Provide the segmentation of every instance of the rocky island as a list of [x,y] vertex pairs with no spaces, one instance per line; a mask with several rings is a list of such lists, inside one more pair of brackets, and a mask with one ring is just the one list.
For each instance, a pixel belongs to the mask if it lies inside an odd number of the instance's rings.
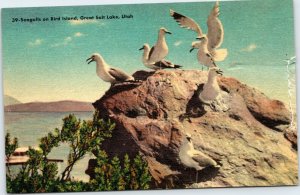
[[[132,156],[140,152],[148,163],[150,172],[153,178],[153,188],[173,188],[188,187],[192,188],[215,187],[253,186],[292,185],[298,184],[297,143],[297,137],[296,130],[289,129],[290,119],[290,112],[281,101],[271,99],[259,91],[233,78],[219,77],[218,82],[222,92],[227,95],[226,110],[215,109],[214,105],[206,105],[200,102],[198,96],[207,78],[207,72],[194,70],[177,70],[173,71],[159,70],[155,72],[138,71],[133,75],[139,83],[124,83],[113,86],[98,100],[92,104],[100,113],[100,117],[112,119],[117,125],[112,138],[103,142],[103,148],[112,156],[122,156],[126,153]],[[216,161],[220,167],[216,168],[208,167],[198,172],[198,181],[196,182],[196,170],[185,167],[180,161],[178,154],[186,132],[192,136],[195,149],[199,150]],[[94,161],[90,160],[87,172],[92,178]]]

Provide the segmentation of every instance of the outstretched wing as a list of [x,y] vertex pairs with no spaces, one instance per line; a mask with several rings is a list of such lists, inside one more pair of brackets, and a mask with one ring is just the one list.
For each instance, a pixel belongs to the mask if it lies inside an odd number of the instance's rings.
[[121,81],[119,82],[130,80],[131,78],[131,76],[130,76],[121,70],[116,68],[110,68],[109,73],[112,76],[117,80],[115,81]]
[[174,19],[175,21],[179,23],[180,27],[195,31],[198,35],[200,38],[203,34],[202,31],[199,25],[192,19],[181,14],[174,11],[175,10],[170,9],[170,14]]
[[220,12],[219,7],[219,2],[217,1],[215,5],[211,11],[210,15],[208,17],[207,21],[208,31],[207,35],[208,41],[208,50],[210,51],[214,49],[216,49],[220,47],[223,41],[224,37],[224,31],[223,26],[221,22],[218,17],[219,17]]

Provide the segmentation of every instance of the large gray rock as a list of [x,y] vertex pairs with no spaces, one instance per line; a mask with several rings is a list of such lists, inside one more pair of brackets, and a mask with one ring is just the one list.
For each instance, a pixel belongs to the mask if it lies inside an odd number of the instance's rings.
[[[212,107],[203,104],[198,100],[198,95],[207,79],[207,72],[191,70],[176,70],[172,71],[160,70],[154,73],[140,71],[133,75],[142,82],[120,84],[109,89],[106,94],[93,104],[96,109],[100,111],[102,117],[109,117],[118,124],[112,138],[103,144],[105,150],[111,155],[117,155],[121,156],[127,153],[133,156],[140,151],[145,157],[149,164],[149,169],[154,179],[154,186],[159,187],[212,187],[245,186],[288,185],[294,185],[298,183],[297,162],[297,156],[295,138],[297,134],[286,134],[285,128],[279,132],[277,126],[288,126],[290,122],[289,112],[282,102],[270,99],[260,92],[232,78],[221,77],[218,81],[223,93],[227,95],[226,110],[217,110]],[[179,149],[186,132],[192,135],[195,148],[213,158],[222,167],[218,169],[209,167],[199,172],[198,183],[195,184],[195,170],[183,167],[178,157]],[[92,161],[89,168],[92,176]]]

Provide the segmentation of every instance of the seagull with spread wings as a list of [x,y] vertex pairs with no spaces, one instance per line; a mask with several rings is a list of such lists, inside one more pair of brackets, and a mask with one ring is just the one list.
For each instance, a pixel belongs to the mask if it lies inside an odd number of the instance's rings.
[[[204,53],[200,55],[206,56],[211,59],[209,59],[203,60],[206,61],[211,61],[209,60],[218,61],[224,61],[228,54],[227,49],[220,49],[218,48],[222,45],[224,38],[224,29],[222,23],[219,18],[220,11],[219,8],[219,2],[217,1],[214,6],[209,15],[207,21],[208,30],[207,34],[203,34],[202,30],[198,24],[193,19],[183,15],[173,10],[170,10],[170,14],[179,25],[183,28],[187,28],[187,29],[195,31],[197,34],[197,39],[200,40],[199,43],[199,47],[192,47],[199,49],[198,56],[198,60],[200,56],[199,52],[200,52]],[[205,49],[200,51],[200,46]],[[212,67],[211,65],[205,64],[208,67]],[[199,61],[202,65],[204,63],[200,61]]]

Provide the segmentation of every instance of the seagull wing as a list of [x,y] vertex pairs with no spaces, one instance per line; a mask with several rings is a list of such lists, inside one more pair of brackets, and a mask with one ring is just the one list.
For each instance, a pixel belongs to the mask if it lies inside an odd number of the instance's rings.
[[195,153],[192,157],[192,159],[196,161],[197,163],[198,161],[199,166],[204,167],[202,168],[210,166],[214,165],[213,166],[217,165],[217,163],[211,158],[203,153],[199,151],[196,152],[198,153]]
[[148,56],[148,60],[150,60],[150,58],[154,50],[155,46],[153,46],[150,51]]
[[198,35],[199,37],[203,35],[202,31],[199,25],[192,19],[181,14],[174,11],[175,10],[170,9],[170,14],[174,19],[175,21],[179,23],[180,27],[195,31]]
[[112,76],[117,80],[115,81],[120,81],[120,82],[124,81],[132,79],[131,78],[131,76],[130,76],[121,70],[116,68],[110,68],[109,73]]
[[219,2],[217,1],[215,5],[211,11],[210,15],[208,17],[207,21],[208,31],[207,35],[208,39],[208,50],[210,51],[212,50],[220,47],[223,41],[224,37],[224,31],[223,26],[221,22],[218,17],[219,17],[220,12],[219,7]]

